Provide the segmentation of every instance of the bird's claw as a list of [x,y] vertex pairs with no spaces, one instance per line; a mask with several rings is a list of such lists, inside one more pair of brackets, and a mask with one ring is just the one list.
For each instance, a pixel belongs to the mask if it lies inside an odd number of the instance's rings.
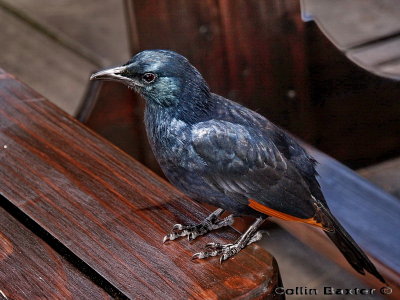
[[201,223],[196,225],[189,225],[175,224],[172,229],[171,233],[167,234],[163,239],[163,243],[164,243],[170,240],[174,240],[180,237],[188,236],[187,237],[190,242],[198,237],[198,236],[203,235],[213,230],[218,229],[224,226],[228,226],[233,224],[234,219],[233,218],[233,214],[219,221],[216,216],[212,214]]
[[216,256],[220,255],[220,263],[232,257],[238,253],[244,248],[249,245],[261,239],[264,231],[257,231],[251,238],[246,241],[239,240],[232,244],[226,244],[216,243],[212,242],[205,245],[206,251],[196,253],[192,256],[192,260],[197,259],[202,259]]
[[260,230],[256,232],[250,239],[247,244],[248,245],[249,245],[262,239],[263,235],[264,234],[265,234],[269,235],[267,231],[263,230]]
[[181,224],[175,224],[172,229],[173,232],[175,232],[179,231],[183,229],[183,225]]
[[212,243],[207,243],[205,246],[205,248],[209,250],[216,249],[220,249],[224,246],[223,244],[211,242]]
[[192,260],[197,259],[202,259],[210,257],[220,256],[220,263],[237,254],[242,248],[240,244],[239,243],[231,244],[210,243],[205,246],[206,250],[206,251],[199,252],[195,254],[192,256]]
[[195,225],[190,225],[186,226],[181,224],[175,224],[172,229],[172,232],[166,235],[163,239],[163,243],[164,243],[170,240],[174,240],[180,237],[188,236],[187,237],[190,242],[199,236],[204,234],[208,231],[203,224]]
[[172,230],[172,232],[166,235],[163,240],[164,244],[166,241],[178,239],[176,238],[187,236],[188,241],[191,241],[197,238],[198,236],[203,235],[212,230],[203,224],[185,226],[180,224],[175,224]]

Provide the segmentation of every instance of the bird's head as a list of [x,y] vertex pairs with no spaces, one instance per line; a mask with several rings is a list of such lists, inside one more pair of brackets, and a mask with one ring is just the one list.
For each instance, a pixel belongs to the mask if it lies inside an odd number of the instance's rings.
[[140,94],[141,94],[148,104],[162,106],[160,107],[189,106],[188,102],[192,104],[200,104],[208,99],[210,95],[208,86],[201,75],[195,67],[191,65],[187,59],[181,55],[175,52],[167,50],[145,50],[135,55],[125,64],[119,67],[104,70],[96,73],[91,76],[91,80],[96,79],[109,80],[121,82],[132,88]]

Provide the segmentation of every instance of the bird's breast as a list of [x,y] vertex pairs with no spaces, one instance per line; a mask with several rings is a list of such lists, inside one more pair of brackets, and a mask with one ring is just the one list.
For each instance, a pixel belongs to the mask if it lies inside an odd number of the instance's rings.
[[191,144],[191,126],[183,121],[165,114],[153,115],[155,114],[146,114],[145,117],[146,129],[150,145],[154,154],[160,165],[165,172],[171,171],[175,168],[196,169],[196,164],[200,163],[196,159],[197,155],[195,153]]

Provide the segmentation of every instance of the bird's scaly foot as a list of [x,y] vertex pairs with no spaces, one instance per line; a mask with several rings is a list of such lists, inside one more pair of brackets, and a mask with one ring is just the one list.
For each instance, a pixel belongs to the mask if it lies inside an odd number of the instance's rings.
[[217,256],[220,256],[220,263],[221,263],[231,257],[232,257],[238,253],[244,248],[249,245],[261,239],[263,233],[262,231],[258,231],[248,239],[240,237],[235,243],[231,244],[209,243],[206,246],[206,251],[196,253],[192,256],[192,260],[195,259],[200,259]]
[[232,225],[234,221],[233,218],[233,214],[221,220],[218,220],[218,217],[222,214],[224,210],[218,209],[208,216],[204,221],[199,224],[195,225],[189,225],[175,224],[173,227],[172,232],[166,235],[163,240],[164,244],[166,241],[178,239],[176,238],[187,236],[189,241],[193,240],[199,236],[207,233],[213,230],[218,229],[222,227]]

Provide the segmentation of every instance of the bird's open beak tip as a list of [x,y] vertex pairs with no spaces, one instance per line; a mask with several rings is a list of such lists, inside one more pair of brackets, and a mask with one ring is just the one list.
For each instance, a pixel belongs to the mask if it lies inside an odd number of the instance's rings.
[[112,77],[113,73],[112,73],[107,70],[102,70],[104,71],[101,71],[94,73],[90,76],[90,80],[103,79],[107,79]]
[[112,80],[117,81],[121,80],[121,77],[123,76],[120,75],[123,70],[125,70],[125,67],[117,67],[109,69],[99,71],[95,73],[90,76],[90,80],[98,80],[96,79],[105,80]]

